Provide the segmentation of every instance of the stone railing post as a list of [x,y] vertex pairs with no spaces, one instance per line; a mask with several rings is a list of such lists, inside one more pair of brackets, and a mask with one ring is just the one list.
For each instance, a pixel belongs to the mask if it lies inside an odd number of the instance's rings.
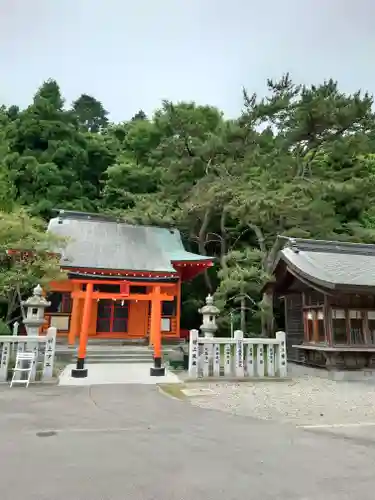
[[7,381],[8,368],[10,359],[11,351],[11,346],[9,342],[3,342],[2,345],[1,355],[0,368],[0,382],[4,382]]
[[18,336],[19,322],[17,321],[16,320],[13,324],[12,331],[12,335],[14,336]]
[[[19,325],[20,325],[18,321],[15,321],[13,324],[12,331],[12,335],[15,337],[19,336],[18,335]],[[14,343],[12,343],[11,349],[12,355],[15,355],[17,349],[17,345],[14,341]]]
[[244,335],[242,331],[238,330],[234,332],[235,346],[235,376],[239,378],[243,378],[244,376],[244,356],[243,341]]
[[194,378],[198,378],[198,361],[199,351],[198,340],[199,334],[198,330],[194,329],[190,331],[189,344],[189,377]]
[[277,351],[277,355],[279,375],[281,377],[286,377],[287,375],[287,363],[286,340],[286,336],[285,332],[281,331],[277,331],[279,332],[276,332],[276,340],[278,340]]
[[47,331],[45,347],[44,361],[43,370],[43,379],[49,379],[53,377],[54,357],[55,357],[56,339],[57,329],[54,327],[50,327]]

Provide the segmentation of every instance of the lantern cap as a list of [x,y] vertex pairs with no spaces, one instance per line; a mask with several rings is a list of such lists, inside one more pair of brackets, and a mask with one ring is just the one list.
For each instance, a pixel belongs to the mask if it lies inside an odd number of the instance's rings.
[[52,304],[48,301],[47,301],[43,295],[43,290],[39,283],[33,290],[33,295],[27,299],[28,300],[22,302],[22,305],[26,307],[33,307],[33,308],[37,307],[46,308],[50,306]]
[[199,312],[204,315],[204,314],[209,315],[217,315],[221,312],[220,311],[214,304],[214,300],[213,296],[210,294],[206,297],[205,302],[206,300],[206,305],[199,309]]

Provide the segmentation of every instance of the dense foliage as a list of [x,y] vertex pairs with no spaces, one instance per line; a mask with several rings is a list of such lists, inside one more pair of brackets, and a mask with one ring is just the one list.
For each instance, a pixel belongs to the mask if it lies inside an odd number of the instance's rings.
[[[51,280],[66,278],[65,274],[60,268],[58,255],[51,253],[51,249],[63,248],[66,242],[45,231],[45,223],[40,219],[29,215],[23,208],[14,209],[10,212],[0,211],[0,306],[3,318],[6,324],[25,315],[20,303],[25,293],[29,293],[32,287],[39,283],[46,288]],[[3,328],[0,317],[0,335]]]
[[208,291],[215,292],[220,306],[236,317],[242,303],[242,327],[248,329],[258,328],[261,317],[264,331],[271,327],[270,304],[261,297],[260,289],[268,277],[277,248],[274,243],[277,235],[286,235],[375,242],[375,118],[372,108],[372,97],[365,93],[343,94],[331,79],[319,85],[304,86],[296,84],[286,75],[277,82],[268,81],[268,95],[263,98],[244,92],[243,110],[238,118],[229,120],[216,108],[187,102],[173,103],[165,101],[151,118],[140,110],[131,120],[113,124],[102,104],[93,97],[83,94],[70,107],[65,105],[58,84],[52,80],[45,82],[28,108],[21,110],[15,106],[0,108],[0,208],[18,220],[20,206],[25,208],[31,216],[47,220],[56,208],[111,212],[129,221],[178,226],[184,236],[186,245],[193,251],[217,257],[218,265],[184,289],[184,318],[187,326],[192,326],[198,305]]

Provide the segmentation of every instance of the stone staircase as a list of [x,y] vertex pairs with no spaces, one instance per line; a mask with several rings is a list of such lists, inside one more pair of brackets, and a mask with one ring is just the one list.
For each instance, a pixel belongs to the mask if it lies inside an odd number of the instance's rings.
[[[143,343],[131,341],[123,342],[125,341],[110,340],[106,341],[98,340],[90,340],[87,347],[86,356],[86,362],[90,364],[97,363],[152,363],[153,359],[153,351],[147,343]],[[57,343],[56,348],[56,358],[67,363],[75,363],[77,358],[77,346],[70,347],[65,343]],[[174,347],[178,344],[173,342],[173,344],[163,345],[163,354],[165,355]]]
[[152,354],[152,350],[147,346],[94,346],[90,346],[87,350],[86,359],[87,363],[152,363],[153,359]]

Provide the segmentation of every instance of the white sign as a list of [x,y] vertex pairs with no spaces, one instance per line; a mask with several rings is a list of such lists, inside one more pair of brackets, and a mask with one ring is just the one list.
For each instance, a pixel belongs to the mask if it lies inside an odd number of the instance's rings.
[[0,381],[5,382],[7,379],[8,369],[10,354],[10,343],[3,343],[2,349],[0,369]]
[[204,355],[203,360],[204,358],[203,371],[203,375],[204,377],[208,377],[210,373],[209,374],[210,363],[209,365],[210,358],[209,353],[209,349],[208,345],[205,345],[204,348]]
[[257,373],[258,377],[264,377],[264,348],[263,344],[258,344],[257,349]]
[[213,374],[215,377],[219,377],[220,375],[220,345],[218,344],[214,344],[214,355],[213,370]]
[[268,377],[273,376],[275,375],[274,356],[274,349],[273,345],[268,345],[267,348],[267,375]]
[[31,378],[30,376],[31,381],[35,381],[36,376],[37,368],[39,353],[39,344],[36,342],[32,344],[32,351],[34,355],[34,357],[32,363]]
[[198,330],[191,330],[190,332],[189,349],[189,376],[192,377],[197,377],[198,375]]
[[254,346],[251,344],[249,344],[247,350],[247,376],[252,377],[254,376]]
[[56,334],[56,327],[50,327],[47,331],[44,360],[43,374],[43,378],[53,378],[53,368],[55,352]]
[[231,374],[231,345],[229,344],[225,344],[224,349],[224,373],[226,376],[230,376]]
[[243,332],[238,330],[234,332],[234,336],[236,343],[236,357],[235,355],[236,364],[235,373],[236,377],[242,377],[244,376],[243,355]]

